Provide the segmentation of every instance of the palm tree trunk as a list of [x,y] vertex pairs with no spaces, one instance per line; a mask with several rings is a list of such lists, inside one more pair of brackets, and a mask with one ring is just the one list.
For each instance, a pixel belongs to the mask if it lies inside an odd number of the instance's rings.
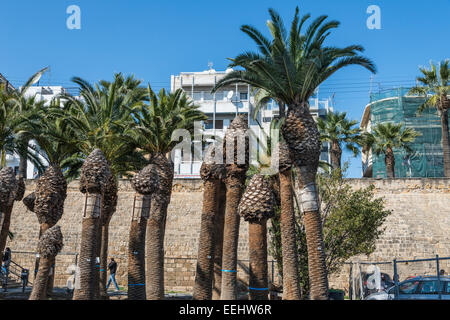
[[40,263],[39,270],[33,284],[32,291],[29,300],[47,300],[47,290],[48,279],[50,271],[53,261],[56,258],[54,257],[50,258],[41,258]]
[[230,175],[226,180],[226,206],[224,222],[223,250],[222,263],[222,277],[221,300],[237,300],[237,253],[239,232],[240,218],[238,211],[239,203],[242,195],[245,178],[245,173],[242,175]]
[[217,204],[218,206],[218,210],[214,224],[215,226],[214,233],[215,239],[214,268],[213,288],[212,297],[213,300],[220,300],[221,293],[222,277],[222,265],[223,243],[224,221],[225,212],[226,204],[226,189],[225,184],[221,181]]
[[214,270],[215,238],[214,233],[215,228],[214,223],[215,223],[218,209],[218,198],[220,187],[220,180],[213,179],[204,181],[203,202],[203,207],[201,219],[201,226],[198,245],[198,251],[196,271],[195,281],[193,293],[193,300],[211,300],[212,296],[212,285]]
[[19,155],[20,159],[19,162],[19,166],[18,175],[24,177],[26,180],[27,176],[27,164],[28,166],[27,151],[26,153],[28,146],[29,142],[28,140],[24,142],[24,150],[21,151]]
[[444,176],[446,177],[450,177],[450,145],[449,128],[448,113],[448,109],[445,109],[440,112],[441,121],[442,139],[442,144],[444,160]]
[[328,300],[328,283],[324,249],[322,234],[322,225],[318,202],[317,185],[316,187],[315,177],[317,170],[317,166],[306,166],[304,167],[299,167],[298,174],[298,179],[301,196],[301,205],[303,210],[308,256],[308,267],[310,287],[310,299],[315,300]]
[[280,220],[282,251],[283,279],[283,300],[301,300],[300,290],[297,249],[296,241],[295,216],[293,198],[293,193],[291,181],[291,170],[287,170],[279,173],[280,181],[281,214]]
[[342,151],[339,145],[339,143],[335,142],[334,141],[331,145],[330,155],[331,157],[331,164],[333,169],[341,169],[341,161]]
[[96,270],[97,244],[97,236],[99,228],[100,207],[101,195],[99,194],[86,194],[84,217],[82,223],[82,229],[79,262],[79,267],[80,273],[78,279],[78,284],[74,291],[73,300],[95,300],[95,285],[98,286],[98,278],[95,277]]
[[134,202],[131,226],[130,227],[129,241],[128,258],[128,300],[146,300],[145,271],[145,243],[147,224],[151,203],[151,195],[144,195],[136,194]]
[[260,221],[250,221],[249,226],[249,300],[268,300],[268,275],[267,252],[267,219],[263,219]]
[[1,225],[0,240],[0,258],[3,258],[3,253],[5,249],[7,241],[10,225],[11,219],[11,215],[13,207],[14,202],[12,202],[12,204],[8,206],[2,216],[3,216]]
[[388,178],[392,179],[395,178],[395,159],[393,151],[391,148],[387,148],[385,154],[385,162],[387,177]]
[[100,264],[99,284],[100,294],[100,299],[106,300],[109,299],[106,288],[107,280],[107,270],[108,262],[107,264],[108,252],[109,230],[110,218],[101,225],[101,233]]
[[161,191],[157,191],[152,196],[150,214],[147,224],[146,237],[146,249],[147,253],[146,268],[146,290],[147,300],[160,300],[164,299],[164,242],[165,226],[168,204],[166,196],[161,194]]

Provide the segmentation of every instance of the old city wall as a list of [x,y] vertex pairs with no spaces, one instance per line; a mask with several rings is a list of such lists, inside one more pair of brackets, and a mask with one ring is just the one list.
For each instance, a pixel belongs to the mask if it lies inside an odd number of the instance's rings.
[[[372,183],[376,186],[377,196],[384,197],[388,208],[392,209],[394,213],[388,218],[384,235],[378,240],[376,251],[369,257],[355,257],[352,261],[388,261],[396,258],[403,259],[431,257],[437,254],[441,256],[450,256],[450,179],[404,179],[390,180],[352,179],[351,183],[356,188],[365,187]],[[195,263],[202,205],[202,182],[194,180],[175,180],[171,202],[169,207],[165,243],[165,278],[167,291],[191,292],[195,274]],[[62,228],[65,245],[62,253],[58,255],[56,265],[56,285],[65,286],[68,277],[67,268],[76,262],[81,238],[81,222],[85,197],[78,191],[78,180],[69,184],[64,215],[59,224]],[[119,197],[117,210],[110,223],[109,250],[110,256],[115,258],[119,265],[117,276],[119,285],[126,286],[127,280],[127,254],[128,236],[134,193],[128,180],[121,180],[119,186]],[[34,268],[35,253],[39,232],[39,225],[35,214],[27,210],[21,202],[16,202],[12,215],[11,230],[15,237],[7,243],[13,252],[13,260],[24,267],[29,268],[31,273]],[[241,221],[239,248],[239,268],[238,273],[243,288],[248,278],[247,270],[248,260],[247,223]],[[336,288],[347,288],[349,265],[345,265],[340,274],[330,276],[330,286]],[[407,274],[422,273],[423,266],[409,265],[401,269]],[[26,195],[35,189],[35,181],[28,181]],[[269,274],[272,278],[272,264],[269,263]],[[273,280],[278,281],[275,267]]]

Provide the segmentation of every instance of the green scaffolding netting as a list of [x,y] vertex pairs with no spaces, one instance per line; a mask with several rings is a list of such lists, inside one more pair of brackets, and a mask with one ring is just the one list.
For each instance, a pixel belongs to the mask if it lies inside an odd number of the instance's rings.
[[[395,173],[396,177],[440,177],[444,176],[443,155],[441,140],[441,123],[440,118],[435,108],[428,108],[420,114],[417,111],[420,105],[424,103],[424,98],[416,97],[407,94],[409,89],[403,88],[400,88],[371,94],[371,126],[373,127],[380,123],[390,122],[401,123],[421,133],[410,146],[413,151],[409,153],[403,150],[394,150],[395,160]],[[373,178],[386,178],[386,168],[383,154],[379,155],[373,154],[372,162],[373,174]]]

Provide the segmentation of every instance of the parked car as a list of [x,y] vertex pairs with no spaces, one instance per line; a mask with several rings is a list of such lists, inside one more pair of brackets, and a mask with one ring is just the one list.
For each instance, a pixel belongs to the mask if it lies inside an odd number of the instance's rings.
[[[370,295],[378,292],[382,292],[387,289],[395,285],[390,276],[386,273],[380,273],[380,282],[381,288],[377,289],[374,285],[375,284],[371,281],[371,277],[373,281],[373,273],[361,272],[360,274],[362,282],[364,298]],[[356,279],[355,286],[355,291],[357,299],[360,299],[361,297],[360,281]]]
[[[439,300],[439,290],[441,293],[441,300],[450,300],[450,276],[440,276],[440,291],[438,285],[438,280],[437,276],[417,276],[400,282],[398,288],[399,295],[398,296],[398,300]],[[389,289],[369,295],[363,300],[394,300],[396,287],[392,285]]]

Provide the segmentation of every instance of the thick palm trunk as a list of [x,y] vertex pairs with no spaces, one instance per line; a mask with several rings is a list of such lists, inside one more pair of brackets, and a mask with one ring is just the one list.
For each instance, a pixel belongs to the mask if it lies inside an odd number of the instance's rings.
[[280,181],[281,215],[280,220],[282,249],[283,279],[283,300],[301,300],[300,290],[297,249],[296,241],[295,216],[293,198],[293,192],[291,182],[291,170],[287,170],[279,173]]
[[97,236],[99,228],[100,204],[101,198],[101,194],[92,194],[86,193],[85,212],[82,223],[82,229],[79,262],[79,267],[80,273],[78,279],[78,284],[74,291],[73,300],[95,300],[95,286],[99,284],[94,281],[97,279],[95,275],[97,270],[96,266],[97,248]]
[[395,178],[395,160],[393,151],[391,148],[387,148],[385,154],[385,164],[386,168],[387,178]]
[[249,261],[250,259],[249,268],[249,300],[268,300],[268,275],[267,252],[267,219],[263,219],[260,221],[253,221],[249,223]]
[[165,226],[168,204],[166,200],[166,196],[159,194],[160,190],[152,195],[150,214],[147,224],[146,243],[147,258],[146,261],[146,290],[147,300],[160,300],[164,299],[164,242]]
[[331,164],[333,169],[340,169],[341,167],[341,161],[342,151],[338,143],[337,142],[333,142],[331,146],[330,152]]
[[129,238],[128,259],[128,300],[146,300],[145,271],[145,241],[147,225],[151,202],[151,195],[142,195],[136,194],[134,202],[132,222],[131,222]]
[[243,174],[231,175],[226,178],[226,206],[224,222],[223,248],[222,265],[222,277],[221,300],[237,300],[237,253],[239,233],[240,217],[238,211],[239,204],[243,191],[243,187],[245,179],[245,171]]
[[213,285],[212,300],[220,300],[221,293],[222,277],[222,265],[223,243],[224,221],[225,212],[226,204],[226,189],[225,184],[221,181],[217,204],[218,210],[214,224],[215,249],[214,258],[214,272]]
[[317,125],[310,113],[308,102],[303,102],[302,104],[290,106],[289,111],[282,129],[285,140],[288,145],[295,164],[298,169],[298,181],[301,197],[301,205],[304,217],[308,254],[308,263],[310,290],[310,298],[314,300],[324,300],[328,299],[328,283],[322,232],[321,218],[319,209],[317,189],[315,180],[322,146]]
[[13,202],[12,204],[8,206],[2,216],[4,217],[0,220],[4,220],[1,224],[0,241],[0,257],[3,258],[3,253],[5,249],[7,241],[10,226],[12,209],[13,209]]
[[214,224],[217,218],[218,204],[218,197],[220,189],[220,180],[213,179],[204,181],[203,202],[203,207],[201,219],[201,226],[198,245],[198,251],[196,271],[195,281],[193,293],[193,300],[211,300],[212,296],[212,285],[214,270],[215,238],[214,232],[215,228]]
[[322,234],[322,225],[318,202],[317,185],[316,187],[315,176],[317,171],[317,167],[307,167],[299,167],[299,185],[301,197],[301,203],[303,211],[308,253],[308,264],[310,288],[310,299],[315,300],[328,300],[328,283],[324,249]]
[[48,258],[44,258],[40,259],[39,269],[33,284],[32,291],[29,300],[47,300],[47,289],[48,279],[52,265],[53,261],[54,261],[55,257],[50,257]]
[[440,115],[441,119],[442,141],[443,154],[444,158],[444,176],[446,177],[450,177],[450,145],[449,128],[448,113],[448,109],[443,110],[445,111],[441,111]]

